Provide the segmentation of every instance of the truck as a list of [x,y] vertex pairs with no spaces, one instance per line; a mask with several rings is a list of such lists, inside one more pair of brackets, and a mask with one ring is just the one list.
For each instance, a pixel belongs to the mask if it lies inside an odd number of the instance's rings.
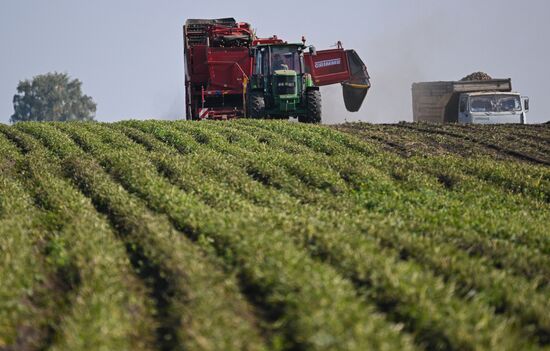
[[186,118],[192,120],[210,119],[251,118],[273,118],[280,119],[295,117],[301,122],[312,123],[320,123],[322,114],[320,86],[341,83],[343,88],[343,96],[346,108],[354,113],[359,110],[371,85],[366,66],[354,50],[344,50],[340,42],[332,49],[317,51],[314,46],[307,45],[304,37],[298,42],[286,42],[275,35],[267,38],[257,37],[250,24],[245,22],[237,22],[233,17],[219,19],[188,19],[183,28],[185,68]]
[[513,92],[511,79],[489,79],[487,80],[473,80],[428,82],[414,83],[412,87],[413,121],[419,122],[478,124],[492,124],[511,123],[524,124],[527,120],[526,116],[529,109],[529,97],[522,97],[518,92]]

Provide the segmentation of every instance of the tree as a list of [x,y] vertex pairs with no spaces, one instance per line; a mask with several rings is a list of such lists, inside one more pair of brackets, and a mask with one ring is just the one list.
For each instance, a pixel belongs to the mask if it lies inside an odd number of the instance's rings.
[[82,83],[77,79],[71,79],[67,74],[54,72],[36,76],[31,80],[20,81],[17,87],[17,93],[13,99],[14,113],[11,117],[10,122],[15,123],[21,121],[89,121],[95,118],[96,105],[92,98],[82,93],[81,89]]

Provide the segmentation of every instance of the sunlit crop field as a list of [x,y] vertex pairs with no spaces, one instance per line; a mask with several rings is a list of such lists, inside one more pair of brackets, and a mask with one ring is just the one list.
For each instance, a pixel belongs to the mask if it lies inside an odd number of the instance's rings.
[[191,122],[131,121],[112,124],[90,123],[22,123],[11,126],[0,125],[0,350],[534,350],[550,348],[550,126],[439,126],[420,124],[377,125],[349,124],[331,127],[282,122],[244,120],[233,122]]

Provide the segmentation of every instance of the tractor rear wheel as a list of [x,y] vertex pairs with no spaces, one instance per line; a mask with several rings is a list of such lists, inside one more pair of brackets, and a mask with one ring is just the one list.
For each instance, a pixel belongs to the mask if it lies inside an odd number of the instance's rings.
[[263,92],[255,91],[251,91],[248,95],[248,109],[247,113],[248,117],[256,119],[263,118],[265,115],[265,102]]
[[298,121],[304,123],[321,123],[321,95],[319,90],[308,90],[306,93],[306,115],[299,116]]

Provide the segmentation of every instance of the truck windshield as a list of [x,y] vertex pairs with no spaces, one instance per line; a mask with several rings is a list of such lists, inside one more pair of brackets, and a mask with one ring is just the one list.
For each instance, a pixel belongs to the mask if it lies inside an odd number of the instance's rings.
[[521,111],[522,107],[520,98],[516,95],[508,95],[501,94],[497,95],[492,95],[474,96],[470,98],[470,112],[510,112]]
[[281,70],[285,69],[300,72],[300,58],[299,53],[297,49],[292,47],[281,47],[273,46],[271,49],[271,61],[273,70]]

